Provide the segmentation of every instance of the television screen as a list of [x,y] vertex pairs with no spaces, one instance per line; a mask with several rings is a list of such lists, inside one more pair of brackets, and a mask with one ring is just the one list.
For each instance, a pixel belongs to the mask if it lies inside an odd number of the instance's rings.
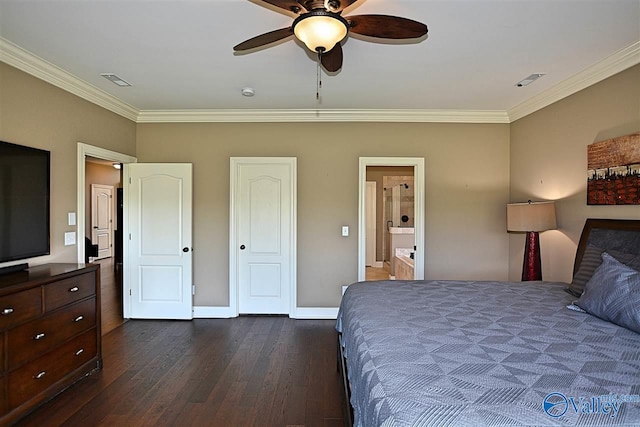
[[0,141],[0,262],[24,259],[49,254],[50,250],[49,192],[50,186],[50,152]]

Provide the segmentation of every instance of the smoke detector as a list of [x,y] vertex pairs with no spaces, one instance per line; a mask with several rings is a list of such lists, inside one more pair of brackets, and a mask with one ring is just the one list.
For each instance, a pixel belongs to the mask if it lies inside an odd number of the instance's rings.
[[252,97],[256,94],[255,93],[254,89],[249,87],[244,87],[246,88],[242,88],[241,92],[243,96],[248,97]]

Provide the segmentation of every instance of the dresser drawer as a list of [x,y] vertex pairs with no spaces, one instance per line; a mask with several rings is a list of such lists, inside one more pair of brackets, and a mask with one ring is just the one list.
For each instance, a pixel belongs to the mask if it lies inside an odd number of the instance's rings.
[[58,281],[44,286],[45,310],[48,312],[67,304],[95,294],[96,290],[95,278],[95,274],[90,273],[86,273],[74,277]]
[[96,316],[95,297],[64,308],[50,315],[15,328],[7,332],[8,338],[8,365],[11,369],[46,352],[69,338],[95,326]]
[[5,363],[4,354],[5,356],[5,350],[4,341],[5,341],[4,337],[4,333],[0,333],[0,374],[1,376],[4,371]]
[[14,408],[47,388],[97,355],[97,335],[96,330],[92,329],[71,341],[14,371],[8,375],[8,404],[10,409]]
[[37,317],[41,315],[42,305],[41,292],[41,288],[37,287],[6,296],[0,297],[0,329],[5,329],[20,323]]

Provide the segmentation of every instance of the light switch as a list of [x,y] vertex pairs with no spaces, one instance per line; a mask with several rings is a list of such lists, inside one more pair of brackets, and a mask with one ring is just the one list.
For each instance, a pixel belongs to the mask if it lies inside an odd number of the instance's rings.
[[73,226],[76,225],[76,213],[74,212],[69,212],[68,215],[68,224],[69,226]]
[[76,233],[74,232],[65,232],[64,236],[65,240],[65,246],[74,245],[76,244]]
[[349,226],[342,226],[342,236],[345,237],[349,236]]

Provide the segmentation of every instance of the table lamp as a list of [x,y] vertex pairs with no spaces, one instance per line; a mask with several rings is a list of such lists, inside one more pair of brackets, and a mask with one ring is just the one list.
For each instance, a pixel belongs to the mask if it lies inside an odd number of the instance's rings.
[[540,255],[539,232],[557,228],[555,208],[555,202],[533,202],[530,200],[525,203],[519,203],[507,204],[507,230],[515,232],[527,232],[526,236],[523,265],[522,277],[522,281],[538,280],[542,280],[541,261]]

